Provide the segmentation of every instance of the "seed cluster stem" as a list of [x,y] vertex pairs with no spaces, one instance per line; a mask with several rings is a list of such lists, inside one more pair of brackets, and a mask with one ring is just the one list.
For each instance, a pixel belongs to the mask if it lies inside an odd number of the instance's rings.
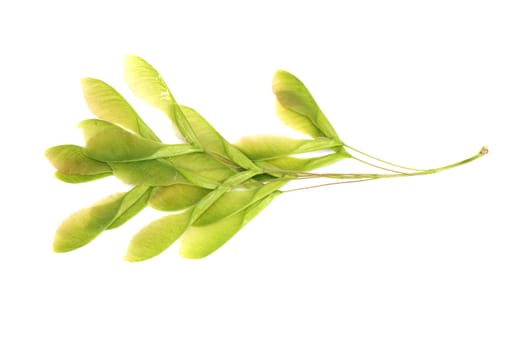
[[[378,166],[376,166],[368,162],[365,163],[376,168],[393,172],[392,174],[368,173],[324,173],[298,172],[294,174],[296,176],[291,178],[293,180],[324,178],[345,180],[347,181],[339,181],[315,185],[296,188],[287,190],[283,190],[283,192],[292,192],[302,190],[306,190],[328,186],[361,182],[381,179],[429,175],[455,168],[459,166],[467,164],[482,157],[488,153],[488,147],[484,146],[477,154],[464,160],[440,167],[423,170],[417,170],[410,172],[401,172]],[[386,164],[393,165],[395,164],[383,161],[381,161]],[[379,160],[377,157],[373,159]]]

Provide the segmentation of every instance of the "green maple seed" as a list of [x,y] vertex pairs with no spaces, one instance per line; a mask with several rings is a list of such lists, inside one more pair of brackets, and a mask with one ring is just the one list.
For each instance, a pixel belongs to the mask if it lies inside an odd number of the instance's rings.
[[82,147],[75,145],[63,145],[50,148],[46,151],[46,156],[56,169],[61,176],[105,176],[112,174],[112,169],[107,163],[89,158],[84,152]]
[[309,140],[301,140],[283,136],[267,135],[259,135],[257,136],[245,137],[239,140],[237,144],[241,151],[252,159],[259,161],[262,160],[276,159],[296,154],[300,154],[330,149],[330,148],[342,146],[342,144],[332,139],[324,137],[321,137]]
[[79,125],[83,130],[86,142],[84,149],[84,153],[90,158],[105,162],[124,162],[173,157],[186,154],[199,152],[201,149],[185,144],[181,144],[167,145],[160,142],[150,140],[125,130],[114,124],[102,120],[92,119],[82,121]]
[[117,193],[103,199],[92,206],[81,210],[73,214],[63,222],[57,231],[54,243],[54,250],[57,252],[65,252],[80,248],[94,239],[105,230],[115,228],[123,224],[139,212],[146,206],[151,192],[151,188],[147,186],[137,186],[128,192]]
[[211,191],[211,190],[193,185],[189,184],[178,183],[168,186],[162,186],[156,187],[151,196],[148,205],[155,209],[163,211],[178,211],[186,209],[194,205],[195,204]]
[[128,102],[112,87],[108,84],[100,80],[91,78],[85,78],[81,80],[84,96],[91,112],[100,119],[119,125],[145,138],[155,141],[160,141],[156,135],[140,117]]
[[[56,233],[53,247],[56,252],[66,252],[80,248],[92,241],[103,232],[123,225],[147,206],[163,211],[174,212],[148,224],[135,235],[129,245],[125,258],[129,261],[142,261],[159,255],[180,239],[180,255],[192,259],[206,257],[221,247],[277,197],[284,193],[324,186],[389,178],[432,174],[468,163],[488,153],[488,148],[484,147],[473,157],[442,167],[430,169],[419,169],[402,166],[375,157],[351,147],[343,142],[306,87],[297,77],[285,71],[276,71],[272,86],[277,102],[277,114],[286,125],[307,135],[310,139],[297,139],[276,135],[261,135],[245,137],[235,144],[228,142],[208,121],[192,108],[180,105],[176,101],[163,78],[149,63],[137,56],[127,56],[124,80],[138,97],[164,112],[172,122],[178,137],[183,143],[165,143],[161,141],[126,100],[109,84],[94,78],[82,78],[82,88],[88,107],[97,118],[83,121],[79,124],[85,135],[85,146],[62,145],[49,148],[45,155],[56,169],[55,176],[60,180],[70,183],[81,183],[112,176],[133,187],[127,192],[117,193],[103,199],[90,207],[79,210],[62,222]],[[377,173],[313,173],[314,170],[341,160],[359,161],[383,172]],[[282,188],[298,180],[316,179],[323,178],[330,181],[324,184],[286,189]],[[322,150],[323,156],[314,153]]]
[[188,258],[195,259],[203,258],[214,252],[230,239],[243,227],[262,211],[281,192],[272,192],[272,193],[257,201],[248,207],[234,214],[205,226],[193,226],[183,235],[182,239],[180,252],[181,256]]

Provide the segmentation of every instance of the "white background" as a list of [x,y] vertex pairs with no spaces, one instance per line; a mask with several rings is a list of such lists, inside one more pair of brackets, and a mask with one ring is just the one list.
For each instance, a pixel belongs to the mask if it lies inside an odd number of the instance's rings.
[[[0,85],[2,216],[0,239],[0,348],[5,349],[382,349],[525,349],[525,245],[523,165],[523,123],[525,108],[525,14],[522,1],[238,1],[149,1],[19,1],[0,4]],[[274,114],[271,78],[275,69],[287,69],[304,81],[345,142],[383,158],[416,167],[439,166],[472,156],[485,144],[491,145],[490,155],[469,165],[432,176],[337,186],[282,195],[219,251],[206,259],[193,261],[178,257],[177,246],[151,261],[129,264],[122,259],[130,237],[159,213],[147,211],[117,230],[105,233],[88,246],[66,255],[50,251],[55,229],[67,215],[123,187],[110,179],[81,185],[70,185],[54,180],[52,168],[43,155],[46,148],[63,143],[83,144],[78,122],[91,116],[82,98],[79,78],[92,75],[117,87],[165,139],[171,137],[168,123],[158,113],[133,98],[122,82],[123,57],[129,53],[144,57],[162,73],[179,102],[196,108],[231,141],[255,133],[287,133]],[[336,169],[351,172],[353,162]]]

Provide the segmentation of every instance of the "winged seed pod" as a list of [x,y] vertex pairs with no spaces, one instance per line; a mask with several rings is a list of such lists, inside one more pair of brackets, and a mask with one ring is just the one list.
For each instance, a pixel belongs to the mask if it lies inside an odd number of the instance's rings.
[[[125,258],[129,261],[142,261],[158,255],[180,239],[180,254],[187,258],[203,258],[221,247],[277,197],[284,193],[323,186],[397,177],[427,175],[468,163],[489,152],[485,146],[473,157],[443,167],[423,170],[401,166],[364,153],[344,143],[303,83],[293,75],[281,70],[276,72],[272,87],[277,99],[277,114],[286,125],[307,135],[305,140],[276,135],[263,135],[244,137],[236,144],[230,143],[195,110],[177,103],[163,78],[148,62],[136,56],[128,56],[126,60],[125,81],[136,96],[164,112],[171,121],[180,142],[166,143],[161,141],[125,99],[110,85],[98,79],[86,78],[81,80],[83,91],[88,107],[97,119],[84,120],[79,124],[85,135],[85,146],[61,145],[49,148],[45,155],[56,169],[55,178],[68,183],[82,183],[110,176],[114,176],[132,187],[128,192],[116,193],[72,214],[62,222],[56,233],[53,247],[55,252],[66,252],[85,246],[103,232],[121,226],[147,206],[162,211],[172,213],[152,222],[139,231],[130,242]],[[310,172],[313,170],[342,160],[362,162],[382,172],[339,174]],[[328,183],[284,189],[289,183],[316,178],[327,179]]]

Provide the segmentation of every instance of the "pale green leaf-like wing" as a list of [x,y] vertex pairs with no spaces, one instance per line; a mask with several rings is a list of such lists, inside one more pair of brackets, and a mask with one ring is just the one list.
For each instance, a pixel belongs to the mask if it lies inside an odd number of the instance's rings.
[[283,107],[278,100],[276,103],[276,113],[280,120],[286,125],[293,129],[302,133],[310,136],[314,138],[319,137],[323,137],[324,135],[321,130],[320,130],[311,122],[309,118],[294,111]]
[[191,222],[193,224],[204,213],[218,200],[227,192],[233,188],[242,184],[248,181],[261,172],[254,170],[245,170],[245,171],[237,173],[231,176],[223,181],[212,191],[205,196],[196,204],[192,213],[192,217]]
[[55,177],[59,180],[68,183],[75,184],[88,182],[96,180],[107,177],[112,175],[112,173],[105,173],[93,175],[88,175],[66,174],[60,172],[60,171],[56,171],[55,173]]
[[182,238],[180,251],[180,255],[186,258],[195,259],[203,258],[214,252],[230,239],[244,226],[265,208],[280,192],[274,192],[256,202],[247,208],[223,219],[206,226],[192,226],[185,232]]
[[166,83],[156,69],[143,59],[137,56],[129,55],[126,58],[126,63],[124,75],[124,79],[134,94],[148,103],[164,112],[170,119],[177,128],[179,132],[187,142],[193,145],[200,146],[198,141],[188,121],[173,96]]
[[164,158],[191,153],[200,151],[192,146],[185,144],[168,145],[147,139],[127,131],[116,125],[102,120],[92,119],[82,121],[79,125],[83,130],[86,141],[86,145],[84,149],[85,154],[89,157],[100,161],[109,162],[117,162],[138,161],[150,159]]
[[161,141],[140,117],[128,102],[110,85],[100,80],[92,78],[85,78],[81,80],[84,96],[87,102],[89,108],[94,115],[101,119],[121,126],[130,130],[147,139],[155,141]]
[[180,106],[183,112],[193,129],[198,140],[205,151],[211,154],[216,155],[245,169],[255,169],[256,165],[244,154],[236,147],[230,143],[197,112],[193,109],[185,106]]
[[120,161],[130,159],[139,159],[150,156],[162,148],[162,143],[149,140],[127,131],[114,124],[102,120],[92,119],[81,121],[78,125],[83,131],[86,143],[85,148],[85,153],[91,158],[106,161]]
[[90,242],[115,222],[122,222],[127,220],[132,217],[128,213],[129,209],[136,215],[136,203],[141,200],[142,196],[150,190],[147,186],[138,186],[128,192],[116,193],[99,201],[92,206],[76,212],[66,219],[62,223],[57,230],[54,241],[54,251],[59,252],[67,252],[81,247]]
[[212,205],[226,192],[233,186],[243,183],[258,173],[254,171],[244,171],[244,172],[233,175],[222,183],[219,187],[205,195],[197,204],[184,212],[164,217],[153,222],[145,227],[135,236],[130,244],[125,258],[129,261],[142,261],[153,257],[161,253],[171,245]]
[[130,162],[126,162],[110,163],[113,170],[113,174],[124,183],[134,185],[165,186],[174,184],[186,180],[169,161],[162,159],[156,159],[154,160],[149,160]]
[[106,229],[113,229],[118,227],[128,221],[137,214],[148,205],[149,198],[150,198],[153,187],[145,186],[137,186],[125,195],[122,200],[119,211],[116,215],[112,222]]
[[284,185],[288,181],[285,180],[281,181],[277,181],[247,189],[233,189],[225,193],[212,205],[195,221],[194,226],[205,226],[213,223],[235,214],[274,192]]
[[152,222],[140,230],[133,238],[128,247],[125,259],[131,262],[136,262],[146,260],[158,255],[168,248],[185,232],[189,225],[191,216],[191,209],[184,212],[167,216]]
[[183,155],[169,158],[127,162],[120,162],[110,163],[115,176],[125,183],[130,184],[145,184],[153,186],[166,186],[181,183],[192,184],[203,188],[214,189],[231,176],[235,174],[235,171],[222,163],[216,160],[209,155],[201,152]]
[[236,143],[240,150],[252,159],[255,160],[264,160],[284,157],[295,154],[299,154],[323,150],[327,150],[341,145],[340,143],[334,140],[324,137],[307,140],[294,139],[286,136],[264,135],[256,135],[242,138]]
[[107,163],[101,162],[90,158],[85,155],[82,147],[75,145],[59,145],[47,149],[45,154],[48,159],[60,173],[70,175],[90,175],[111,174],[112,171],[110,167]]
[[282,121],[287,125],[296,130],[307,134],[313,137],[328,137],[338,141],[341,141],[334,129],[319,107],[310,93],[302,82],[296,77],[290,73],[282,70],[280,70],[275,73],[272,85],[273,91],[277,98],[277,112]]
[[200,152],[202,153],[193,153],[171,158],[169,160],[170,162],[177,170],[181,174],[192,184],[205,188],[214,189],[224,181],[236,173],[236,171],[230,167],[218,161],[208,154]]
[[55,236],[53,248],[55,252],[67,252],[81,247],[90,242],[106,229],[111,223],[119,209],[121,200],[125,193],[118,193],[105,198],[88,208],[81,209],[70,216],[62,222],[57,231]]
[[149,203],[150,206],[155,209],[165,211],[176,211],[188,208],[196,204],[206,195],[211,191],[207,189],[192,185],[178,183],[170,186],[164,186],[155,188],[150,198]]
[[226,155],[225,146],[225,140],[200,114],[193,109],[189,107],[180,105],[180,107],[187,119],[195,133],[196,137],[203,146],[206,151],[223,155]]

